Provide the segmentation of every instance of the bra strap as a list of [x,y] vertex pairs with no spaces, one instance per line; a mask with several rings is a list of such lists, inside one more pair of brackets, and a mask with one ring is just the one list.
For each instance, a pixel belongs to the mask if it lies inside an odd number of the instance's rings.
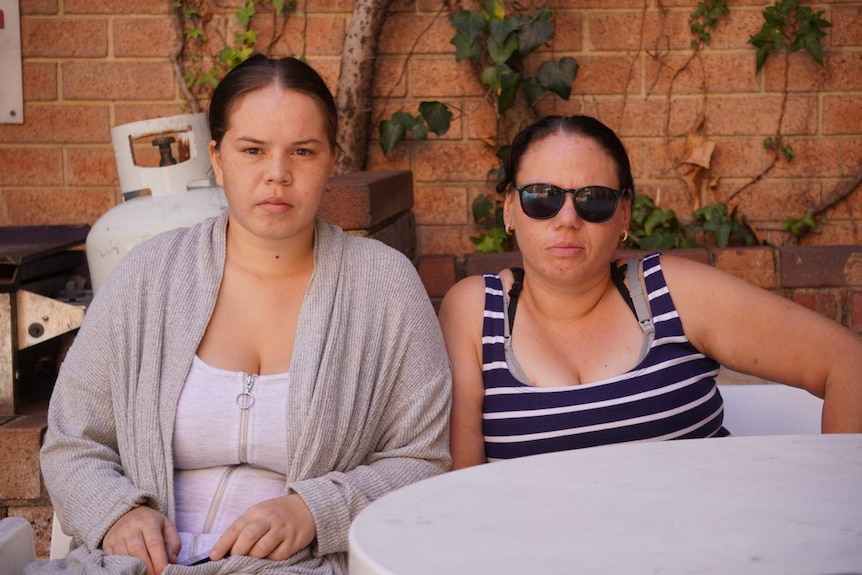
[[647,294],[644,293],[640,279],[642,275],[642,260],[632,259],[627,262],[627,273],[630,297],[639,323],[645,335],[640,357],[643,358],[650,348],[655,336],[655,329],[649,307]]
[[[611,276],[616,287],[636,317],[641,328],[646,336],[644,340],[643,356],[649,348],[654,338],[655,330],[648,304],[640,282],[640,276],[642,272],[642,261],[635,259],[630,259],[625,266],[618,268],[612,263]],[[514,266],[511,270],[514,278],[513,283],[508,293],[509,301],[507,310],[509,334],[512,333],[518,298],[522,289],[525,271],[521,268]],[[627,275],[629,287],[624,284],[623,275]]]
[[632,265],[625,264],[621,267],[616,267],[616,262],[611,262],[611,278],[618,291],[632,312],[634,316],[639,318],[634,304],[632,300],[632,296],[628,288],[626,287],[624,278],[627,266],[630,270]]
[[513,283],[508,293],[509,301],[507,312],[508,318],[509,336],[511,334],[513,326],[518,299],[522,288],[525,273],[523,268],[517,267],[512,267],[511,270],[514,278]]

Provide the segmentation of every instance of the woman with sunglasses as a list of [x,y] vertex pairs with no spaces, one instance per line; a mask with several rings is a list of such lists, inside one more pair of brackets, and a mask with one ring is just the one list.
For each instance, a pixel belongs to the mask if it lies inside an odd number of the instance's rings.
[[524,269],[504,270],[495,275],[469,277],[456,284],[445,297],[439,314],[453,371],[453,389],[450,445],[455,469],[501,459],[621,442],[721,436],[729,432],[722,427],[723,404],[715,383],[720,363],[738,371],[797,386],[825,399],[822,423],[823,431],[862,431],[862,341],[842,326],[818,314],[711,267],[680,258],[655,254],[638,261],[615,260],[615,251],[626,238],[634,192],[630,163],[623,145],[614,132],[595,118],[549,116],[526,128],[515,137],[498,192],[503,194],[506,232],[516,234]]
[[439,324],[416,270],[405,256],[378,241],[347,235],[316,216],[339,152],[335,101],[320,75],[295,58],[273,60],[258,54],[233,69],[216,87],[209,106],[210,154],[217,184],[224,187],[228,208],[218,217],[155,237],[128,254],[96,296],[62,367],[50,404],[41,468],[60,523],[76,544],[66,560],[32,567],[30,574],[64,572],[103,574],[346,574],[349,522],[369,503],[393,489],[445,471],[449,467],[448,422],[451,376]]

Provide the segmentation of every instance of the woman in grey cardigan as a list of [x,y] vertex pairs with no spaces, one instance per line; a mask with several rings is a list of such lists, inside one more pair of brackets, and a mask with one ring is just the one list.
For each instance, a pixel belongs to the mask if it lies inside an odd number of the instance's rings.
[[60,522],[75,543],[66,560],[30,565],[28,573],[64,572],[118,574],[345,573],[348,524],[367,504],[393,489],[445,471],[450,464],[447,423],[451,377],[435,314],[411,263],[399,253],[373,240],[349,236],[315,216],[338,153],[336,111],[332,96],[317,73],[298,60],[253,57],[233,70],[217,87],[210,106],[210,153],[217,183],[224,187],[229,207],[223,215],[194,227],[167,232],[139,246],[123,260],[94,301],[61,370],[49,408],[49,425],[42,454],[43,474]]

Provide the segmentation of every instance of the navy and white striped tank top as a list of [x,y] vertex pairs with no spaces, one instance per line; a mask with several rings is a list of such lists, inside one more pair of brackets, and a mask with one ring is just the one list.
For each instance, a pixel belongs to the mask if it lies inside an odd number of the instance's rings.
[[643,259],[643,272],[651,313],[655,327],[655,337],[645,356],[635,368],[621,375],[589,384],[554,387],[535,387],[517,378],[510,363],[515,361],[506,339],[503,288],[499,275],[485,275],[485,307],[483,329],[483,376],[484,384],[483,427],[486,457],[488,461],[616,443],[719,436],[728,433],[722,428],[723,402],[714,381],[720,365],[701,353],[688,341],[666,285],[657,253]]

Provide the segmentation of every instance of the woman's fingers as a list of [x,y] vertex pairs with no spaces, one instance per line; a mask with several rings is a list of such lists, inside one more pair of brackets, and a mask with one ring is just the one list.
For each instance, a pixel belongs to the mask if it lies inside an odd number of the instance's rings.
[[173,554],[174,558],[179,549],[179,538],[173,525],[162,513],[148,507],[142,506],[129,511],[114,523],[105,535],[102,547],[106,555],[128,555],[138,559],[144,563],[147,575],[160,575],[169,561],[169,552],[166,541],[166,536],[171,538],[171,548],[176,550]]
[[151,561],[152,570],[155,575],[160,575],[169,562],[167,551],[163,534],[160,526],[159,530],[155,532],[148,530],[143,533],[143,539],[145,544],[145,548],[144,552],[147,553]]
[[228,528],[213,548],[209,558],[219,560],[229,552],[234,555],[243,555],[274,560],[282,560],[310,544],[314,537],[316,530],[310,511],[298,495],[294,494],[265,501],[252,507]]
[[[211,550],[209,556],[212,561],[217,561],[223,558],[231,551],[238,538],[241,534],[245,525],[245,514],[231,524],[225,532],[221,536]],[[234,550],[234,554],[237,554]]]
[[[253,551],[261,540],[271,531],[271,525],[263,521],[257,520],[253,520],[245,523],[231,548],[231,554],[236,555],[243,555],[255,557],[265,557],[265,554],[262,555]],[[270,539],[274,538],[270,535]]]
[[282,542],[264,558],[271,560],[276,561],[284,560],[290,557],[292,554],[290,545],[286,542]]
[[175,526],[170,521],[165,518],[163,529],[165,545],[170,563],[176,563],[181,547],[181,540]]

